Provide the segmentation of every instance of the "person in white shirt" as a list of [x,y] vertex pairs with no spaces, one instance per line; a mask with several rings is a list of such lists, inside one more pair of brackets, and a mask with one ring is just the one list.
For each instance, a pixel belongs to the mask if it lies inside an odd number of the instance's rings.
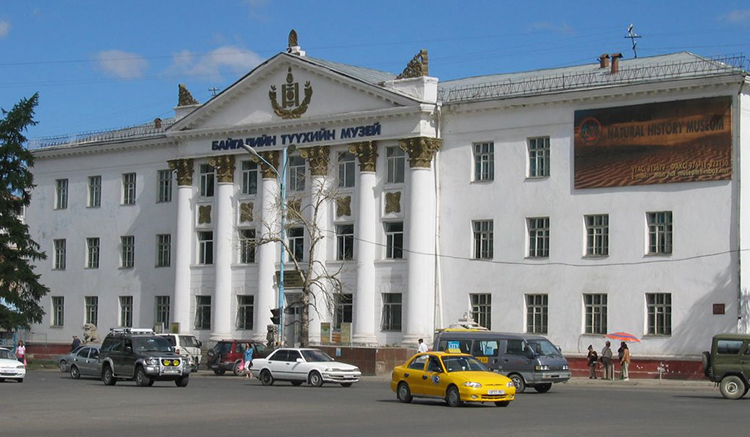
[[418,353],[423,353],[428,351],[428,349],[422,338],[421,338],[419,339],[418,340]]

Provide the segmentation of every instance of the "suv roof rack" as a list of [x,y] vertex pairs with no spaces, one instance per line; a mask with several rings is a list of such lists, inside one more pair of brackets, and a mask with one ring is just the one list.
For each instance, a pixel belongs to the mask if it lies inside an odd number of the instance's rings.
[[144,334],[153,335],[154,333],[153,329],[147,328],[110,328],[110,334]]

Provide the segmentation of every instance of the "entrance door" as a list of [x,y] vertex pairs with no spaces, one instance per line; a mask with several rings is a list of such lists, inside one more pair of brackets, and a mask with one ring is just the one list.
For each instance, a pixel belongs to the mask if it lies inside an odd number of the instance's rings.
[[284,344],[290,347],[298,347],[301,337],[302,308],[303,308],[301,301],[302,296],[301,293],[285,293],[284,332]]

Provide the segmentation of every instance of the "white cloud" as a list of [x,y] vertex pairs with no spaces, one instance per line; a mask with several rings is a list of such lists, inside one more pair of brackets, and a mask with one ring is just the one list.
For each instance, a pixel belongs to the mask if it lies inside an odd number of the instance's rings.
[[535,22],[528,26],[526,30],[535,31],[537,30],[542,31],[551,31],[555,33],[566,34],[574,34],[575,32],[571,26],[566,23],[559,25],[547,22]]
[[255,52],[231,46],[223,46],[199,57],[186,50],[181,51],[173,56],[173,63],[169,70],[173,73],[178,74],[185,74],[215,78],[221,77],[223,72],[227,72],[234,76],[245,74],[260,64],[264,60]]
[[99,67],[106,73],[120,78],[127,79],[141,77],[143,73],[148,67],[148,61],[142,56],[134,53],[130,53],[118,50],[109,50],[100,52],[96,56]]
[[10,31],[11,26],[9,22],[7,21],[0,21],[0,38],[5,38],[3,37],[7,36]]
[[721,17],[722,20],[732,24],[750,24],[750,10],[735,10]]

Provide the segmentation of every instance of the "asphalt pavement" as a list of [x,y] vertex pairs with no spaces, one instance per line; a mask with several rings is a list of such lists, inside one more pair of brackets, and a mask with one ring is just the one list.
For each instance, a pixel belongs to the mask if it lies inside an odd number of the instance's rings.
[[709,381],[664,381],[652,380],[606,381],[577,378],[566,384],[556,384],[549,393],[541,394],[531,390],[519,395],[506,409],[489,404],[468,405],[460,408],[448,408],[443,401],[415,399],[411,404],[399,403],[390,389],[387,377],[369,377],[349,388],[331,385],[318,388],[280,383],[264,388],[258,381],[230,376],[219,377],[204,371],[192,376],[188,388],[179,388],[168,382],[156,382],[153,387],[138,387],[132,382],[121,381],[114,387],[105,386],[98,378],[73,380],[66,374],[53,371],[30,371],[24,384],[13,382],[0,383],[0,435],[53,436],[105,436],[110,437],[156,435],[181,436],[250,436],[291,434],[305,436],[477,436],[481,435],[542,436],[687,436],[711,434],[720,429],[722,433],[745,435],[747,428],[745,419],[750,403],[750,398],[734,401],[724,400]]

